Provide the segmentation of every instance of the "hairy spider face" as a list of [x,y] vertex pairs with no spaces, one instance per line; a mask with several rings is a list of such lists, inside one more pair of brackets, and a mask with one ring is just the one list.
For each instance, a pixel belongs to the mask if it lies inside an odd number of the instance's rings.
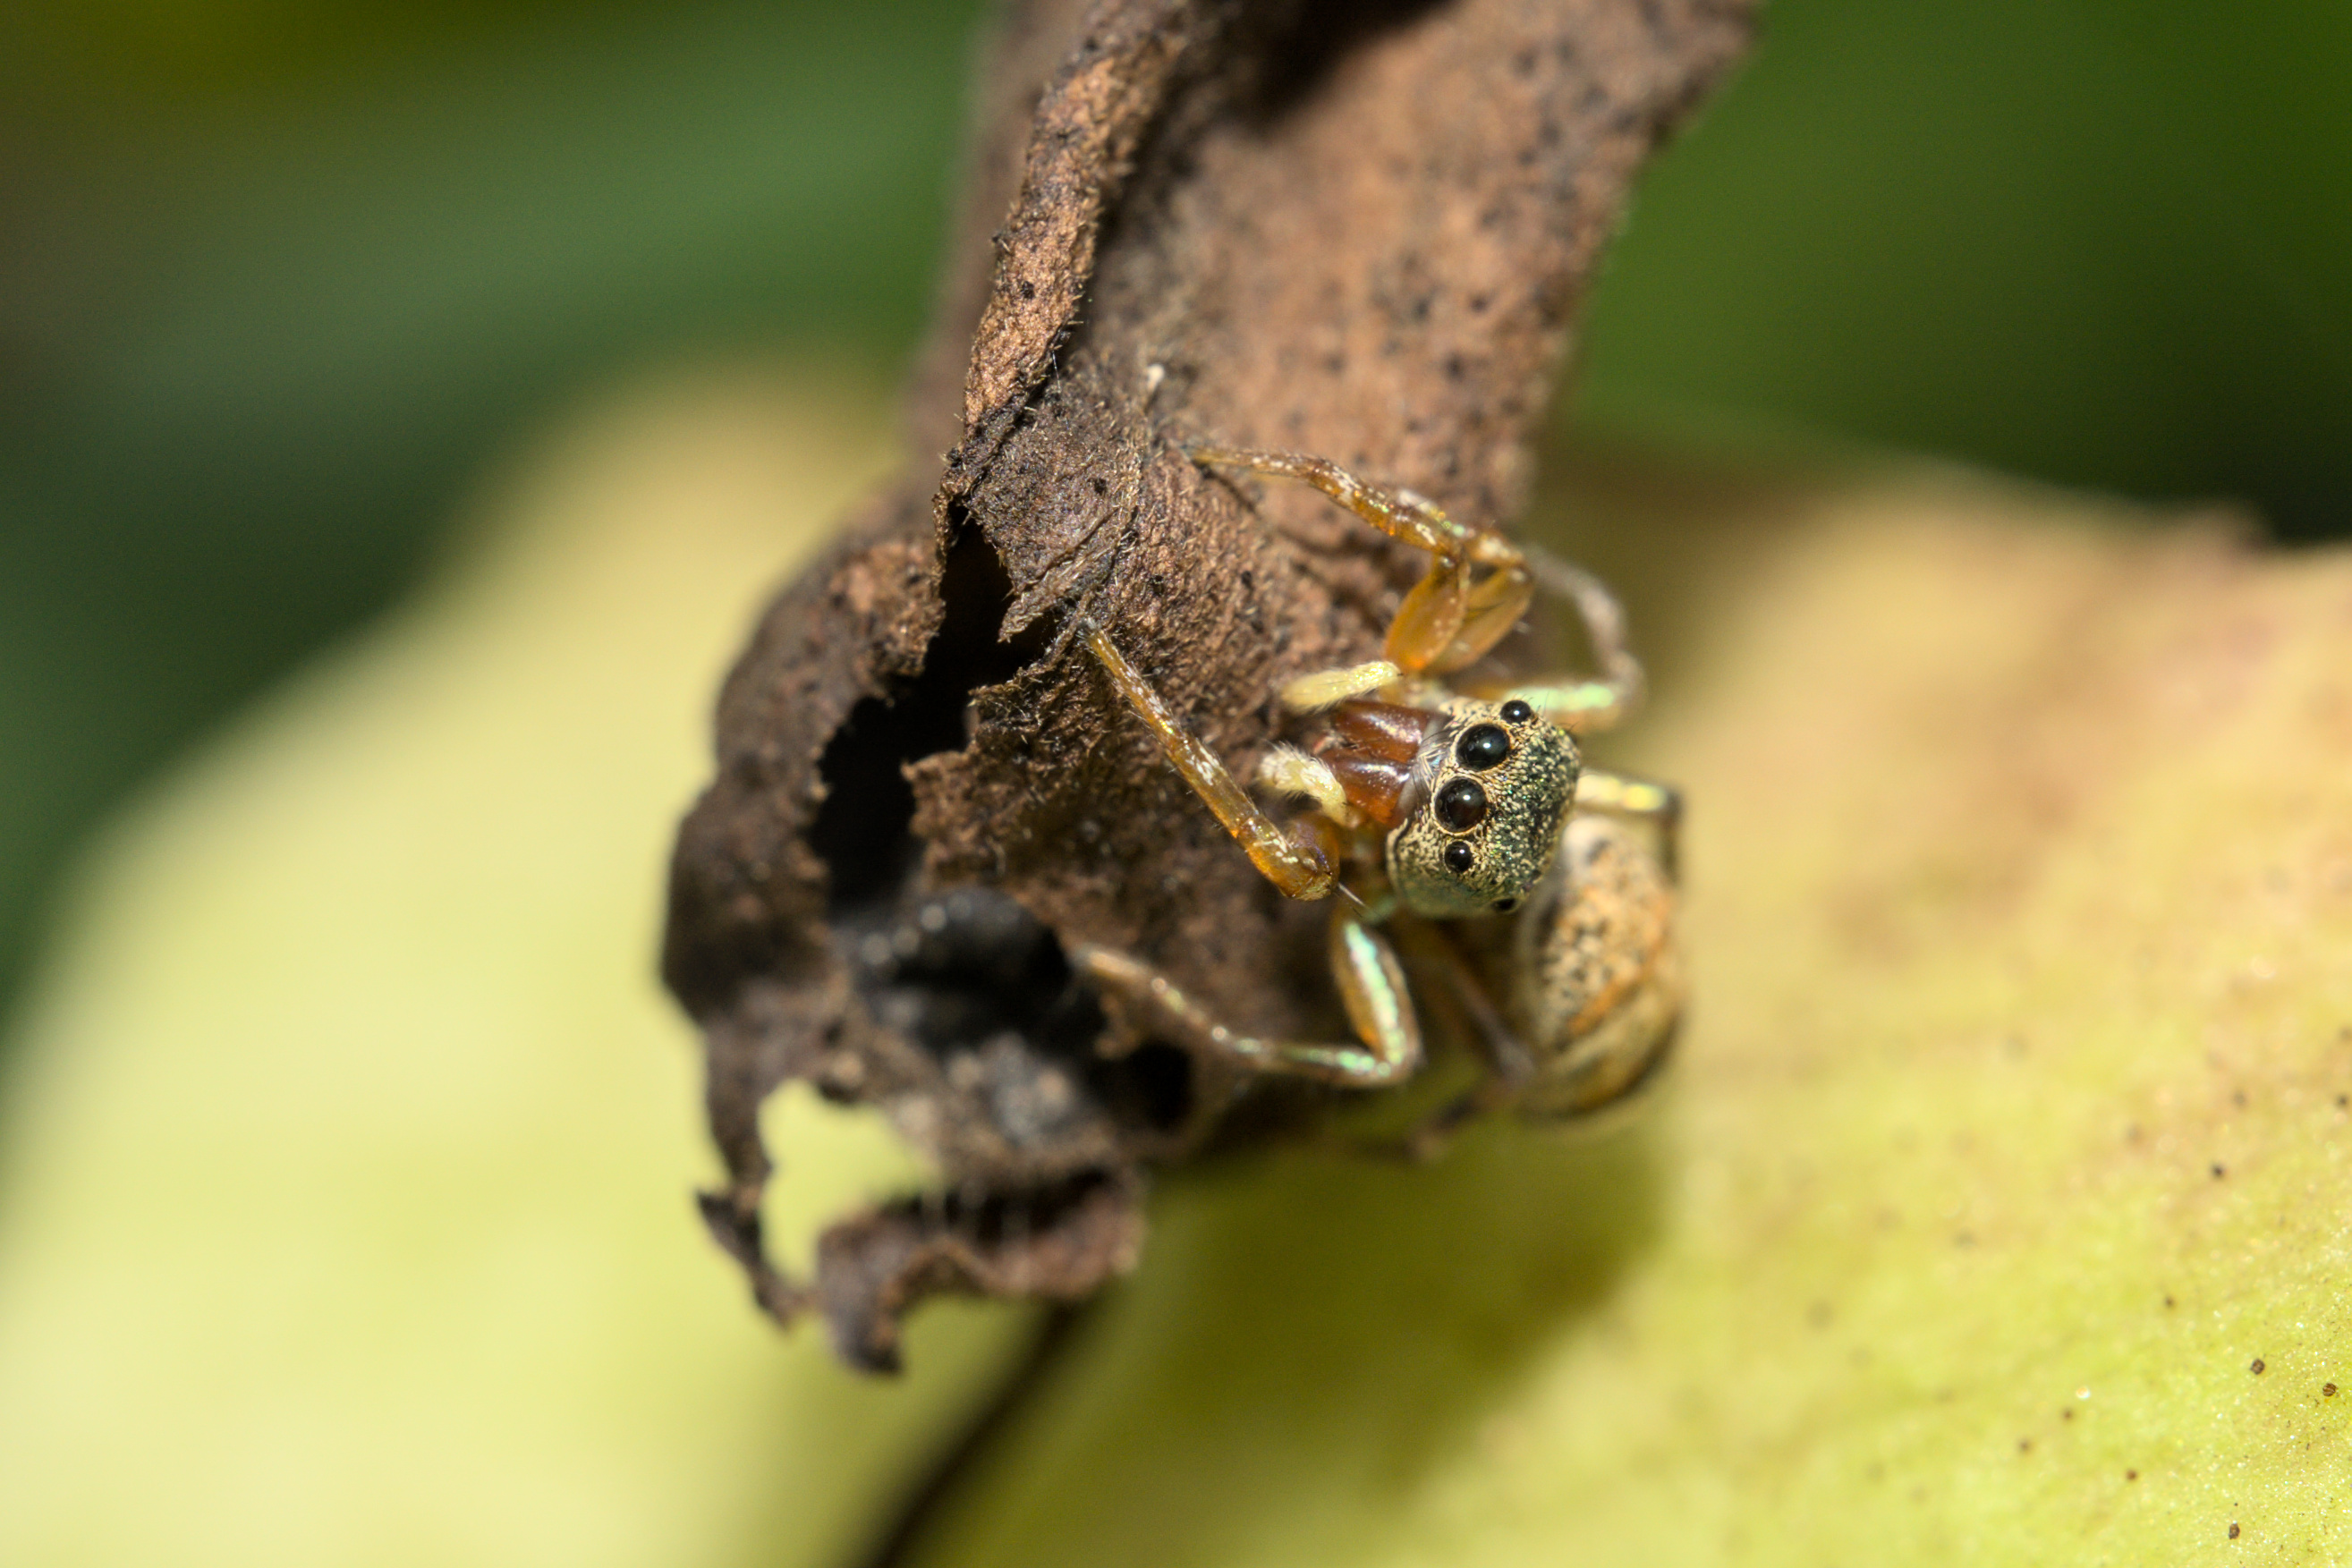
[[1416,762],[1409,811],[1386,842],[1390,877],[1403,905],[1415,914],[1439,918],[1511,911],[1519,905],[1549,869],[1580,768],[1576,746],[1567,731],[1540,719],[1528,704],[1515,699],[1499,705],[1459,699],[1446,703]]

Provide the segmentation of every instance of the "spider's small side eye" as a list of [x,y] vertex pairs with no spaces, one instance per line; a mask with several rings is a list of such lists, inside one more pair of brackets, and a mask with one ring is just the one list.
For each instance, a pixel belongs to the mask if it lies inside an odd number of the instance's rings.
[[1510,737],[1499,727],[1489,724],[1479,724],[1464,732],[1456,745],[1456,756],[1465,767],[1483,770],[1493,768],[1507,758],[1511,750]]
[[1522,699],[1513,699],[1503,704],[1500,709],[1500,716],[1508,724],[1518,725],[1531,721],[1535,716],[1532,706]]
[[1520,900],[1517,898],[1505,898],[1496,901],[1492,906],[1493,911],[1499,914],[1507,914],[1516,910],[1520,905]]
[[1458,874],[1466,873],[1475,864],[1475,853],[1467,842],[1457,841],[1448,844],[1443,852],[1443,861],[1447,869]]

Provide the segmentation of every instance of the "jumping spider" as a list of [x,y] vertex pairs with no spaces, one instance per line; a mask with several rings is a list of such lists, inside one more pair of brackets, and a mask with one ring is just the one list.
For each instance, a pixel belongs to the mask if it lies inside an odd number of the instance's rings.
[[[1679,798],[1664,786],[1581,768],[1575,737],[1616,723],[1641,695],[1643,673],[1624,644],[1622,616],[1606,587],[1578,568],[1457,523],[1412,491],[1374,488],[1325,459],[1288,454],[1194,447],[1194,463],[1292,477],[1314,486],[1383,532],[1429,553],[1430,566],[1391,621],[1382,661],[1303,676],[1279,694],[1292,714],[1321,716],[1308,747],[1277,747],[1257,769],[1261,788],[1312,805],[1312,814],[1285,824],[1262,810],[1208,747],[1192,735],[1098,625],[1080,628],[1088,647],[1185,779],[1266,877],[1293,899],[1331,899],[1328,950],[1339,992],[1358,1040],[1329,1043],[1256,1038],[1227,1027],[1145,962],[1094,945],[1076,950],[1077,965],[1109,996],[1155,1019],[1177,1040],[1256,1070],[1370,1089],[1404,1082],[1423,1062],[1422,1024],[1399,948],[1423,980],[1445,983],[1478,1037],[1488,1071],[1481,1087],[1441,1114],[1433,1127],[1492,1105],[1538,1114],[1584,1114],[1626,1095],[1664,1055],[1679,1014],[1683,987],[1672,932],[1672,862]],[[1600,677],[1524,684],[1443,679],[1479,662],[1521,620],[1539,583],[1575,604],[1602,669]],[[1501,1005],[1445,922],[1510,919]]]

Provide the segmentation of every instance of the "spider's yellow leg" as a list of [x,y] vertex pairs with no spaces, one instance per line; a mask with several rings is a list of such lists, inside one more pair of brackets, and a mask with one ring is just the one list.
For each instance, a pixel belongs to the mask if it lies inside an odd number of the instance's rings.
[[1445,674],[1464,668],[1482,658],[1517,625],[1528,611],[1536,591],[1536,583],[1522,565],[1514,564],[1493,570],[1476,583],[1468,595],[1463,620],[1449,645],[1425,667],[1432,674]]
[[[1421,496],[1369,486],[1328,459],[1305,455],[1207,447],[1191,448],[1189,455],[1198,464],[1236,467],[1298,479],[1319,489],[1381,531],[1431,555],[1429,570],[1405,598],[1388,631],[1387,656],[1408,673],[1459,668],[1483,655],[1516,622],[1527,601],[1507,602],[1525,580],[1517,548],[1498,536],[1465,528]],[[1475,568],[1500,569],[1482,580]],[[1514,580],[1496,586],[1497,575]]]
[[1115,685],[1158,738],[1170,760],[1262,873],[1289,897],[1309,901],[1328,896],[1337,883],[1334,861],[1311,824],[1285,825],[1265,813],[1236,781],[1215,753],[1183,727],[1159,695],[1098,627],[1087,626],[1084,640]]
[[1368,485],[1328,459],[1301,454],[1196,446],[1187,450],[1194,464],[1240,468],[1298,479],[1320,490],[1382,532],[1435,556],[1466,561],[1475,536],[1423,498],[1407,492],[1394,492]]
[[1402,970],[1387,940],[1345,904],[1335,904],[1330,923],[1329,953],[1338,987],[1360,1042],[1329,1043],[1273,1040],[1245,1034],[1223,1025],[1161,973],[1131,956],[1091,945],[1077,947],[1072,956],[1078,969],[1105,990],[1153,1018],[1181,1042],[1263,1071],[1299,1076],[1349,1087],[1378,1088],[1402,1082],[1418,1069],[1423,1054],[1419,1025]]

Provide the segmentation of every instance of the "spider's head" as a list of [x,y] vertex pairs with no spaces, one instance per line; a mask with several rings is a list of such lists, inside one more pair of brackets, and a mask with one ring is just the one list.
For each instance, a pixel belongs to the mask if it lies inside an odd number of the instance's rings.
[[1580,763],[1573,739],[1566,731],[1543,720],[1528,703],[1514,699],[1497,705],[1464,699],[1446,703],[1414,766],[1405,814],[1387,841],[1390,877],[1404,907],[1421,915],[1444,918],[1517,909],[1548,870],[1573,796]]

